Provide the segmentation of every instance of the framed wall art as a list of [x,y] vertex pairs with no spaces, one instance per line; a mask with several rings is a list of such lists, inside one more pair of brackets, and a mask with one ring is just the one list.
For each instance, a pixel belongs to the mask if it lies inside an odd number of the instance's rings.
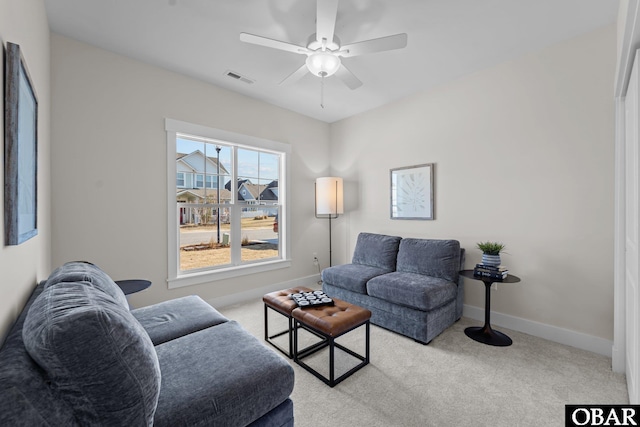
[[38,102],[24,59],[17,44],[7,43],[5,54],[5,124],[4,147],[5,213],[5,245],[18,245],[37,235],[37,136]]
[[399,168],[391,169],[390,173],[391,189],[391,201],[390,208],[391,219],[426,220],[434,220],[434,163],[423,164]]

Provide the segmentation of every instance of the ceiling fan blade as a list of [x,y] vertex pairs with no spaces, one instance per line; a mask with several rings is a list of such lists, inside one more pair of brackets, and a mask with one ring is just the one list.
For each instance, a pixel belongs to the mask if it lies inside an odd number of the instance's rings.
[[351,57],[366,54],[404,48],[407,44],[407,34],[404,33],[364,41],[342,46],[340,50],[336,54],[343,57]]
[[308,70],[306,63],[299,68],[284,79],[279,83],[281,85],[286,84],[293,83],[299,80],[305,75],[307,74]]
[[244,42],[291,52],[295,53],[304,54],[308,53],[309,51],[307,48],[289,43],[276,40],[268,38],[247,33],[240,33],[240,40]]
[[327,43],[333,42],[336,20],[337,16],[338,0],[317,0],[316,31],[316,38],[318,42],[322,43],[322,39],[326,39]]
[[359,88],[363,84],[343,63],[335,74],[335,75],[346,84],[346,86],[353,90]]

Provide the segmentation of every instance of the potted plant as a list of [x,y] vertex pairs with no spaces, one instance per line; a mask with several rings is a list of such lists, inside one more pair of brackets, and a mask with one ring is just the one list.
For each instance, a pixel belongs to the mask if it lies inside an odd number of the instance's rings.
[[485,265],[495,266],[499,266],[501,263],[500,253],[505,247],[504,243],[494,242],[481,242],[477,243],[477,247],[483,252],[482,259],[482,263]]

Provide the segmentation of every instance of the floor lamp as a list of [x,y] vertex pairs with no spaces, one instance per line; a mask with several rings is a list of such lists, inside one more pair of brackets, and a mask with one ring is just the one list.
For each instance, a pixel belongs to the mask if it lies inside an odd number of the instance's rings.
[[332,263],[331,224],[331,220],[337,218],[339,215],[344,213],[343,202],[343,182],[342,178],[336,177],[322,177],[315,180],[315,214],[316,218],[327,218],[329,221],[329,267]]

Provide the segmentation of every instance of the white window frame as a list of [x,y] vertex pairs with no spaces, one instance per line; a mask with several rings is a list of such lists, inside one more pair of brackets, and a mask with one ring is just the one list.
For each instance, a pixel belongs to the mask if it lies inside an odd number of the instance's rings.
[[[168,194],[167,214],[168,220],[168,276],[167,280],[169,289],[201,284],[235,277],[291,267],[290,250],[290,240],[288,230],[289,207],[288,186],[290,179],[290,169],[289,160],[291,152],[291,145],[284,143],[235,133],[209,127],[167,118],[164,123],[167,136],[167,148]],[[236,265],[209,270],[185,273],[179,270],[179,230],[177,210],[176,185],[176,141],[179,134],[198,136],[249,149],[269,150],[280,153],[281,178],[279,182],[279,199],[282,206],[279,215],[279,246],[281,258],[246,264]],[[240,222],[232,222],[232,233],[240,235]]]

